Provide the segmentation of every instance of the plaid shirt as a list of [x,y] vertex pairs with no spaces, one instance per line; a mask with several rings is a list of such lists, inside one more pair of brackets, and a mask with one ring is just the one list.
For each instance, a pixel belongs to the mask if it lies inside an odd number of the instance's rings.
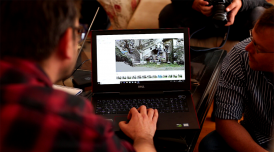
[[0,149],[1,152],[44,152],[53,151],[64,152],[111,151],[116,152],[135,151],[130,143],[121,140],[116,136],[112,130],[111,123],[100,117],[94,114],[92,105],[87,99],[67,94],[67,93],[53,89],[51,81],[39,66],[32,62],[16,58],[6,58],[0,61]]

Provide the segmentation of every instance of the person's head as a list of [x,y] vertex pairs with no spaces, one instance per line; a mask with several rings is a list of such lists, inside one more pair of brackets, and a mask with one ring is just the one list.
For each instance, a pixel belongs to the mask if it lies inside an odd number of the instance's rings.
[[252,42],[251,43],[247,45],[245,49],[249,52],[249,65],[253,70],[270,72],[274,73],[274,5],[270,8],[265,10],[265,11],[259,19],[252,30],[250,31],[251,35]]
[[[0,44],[1,48],[0,53],[0,58],[3,58],[7,56],[16,57],[30,60],[38,62],[41,62],[47,59],[54,53],[57,51],[55,50],[66,49],[63,45],[66,37],[68,41],[70,35],[72,40],[78,41],[76,30],[79,25],[78,21],[80,16],[80,0],[5,0],[1,2],[1,8],[0,19],[1,25]],[[75,52],[75,56],[77,56],[77,43],[75,43]],[[76,60],[75,58],[70,60]],[[75,65],[71,65],[72,68]],[[66,69],[68,71],[72,70]]]

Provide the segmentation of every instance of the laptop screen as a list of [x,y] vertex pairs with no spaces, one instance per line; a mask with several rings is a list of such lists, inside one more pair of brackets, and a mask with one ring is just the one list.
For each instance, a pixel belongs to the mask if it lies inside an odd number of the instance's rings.
[[[189,37],[187,29],[152,29],[148,30],[126,30],[96,31],[92,32],[92,50],[93,58],[92,62],[93,70],[93,83],[94,87],[104,88],[110,91],[108,88],[116,85],[118,88],[113,87],[114,91],[120,91],[124,90],[131,91],[149,88],[149,90],[156,90],[161,89],[173,90],[171,85],[173,85],[175,89],[180,89],[189,90],[188,82],[190,82],[189,61]],[[158,87],[160,85],[165,85],[169,87]]]

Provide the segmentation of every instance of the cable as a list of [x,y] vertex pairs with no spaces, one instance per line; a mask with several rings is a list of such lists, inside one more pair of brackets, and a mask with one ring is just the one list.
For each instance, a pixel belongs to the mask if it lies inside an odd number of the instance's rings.
[[[101,7],[98,7],[96,12],[91,23],[87,32],[83,41],[77,57],[77,59],[78,59],[82,51],[84,45],[89,33],[95,19],[97,15],[100,8]],[[76,71],[78,69],[87,61],[92,59],[87,59],[89,60],[86,60],[79,65],[73,72],[70,76],[72,76]],[[65,79],[62,80],[64,86],[66,86],[64,82]]]
[[83,65],[86,61],[90,61],[92,59],[88,59],[84,61],[73,71],[73,74],[72,72],[71,76]]
[[193,33],[191,34],[190,38],[190,40],[192,36],[198,32],[206,28],[206,26],[204,27],[200,29],[199,29]]
[[[196,50],[191,47],[190,48],[191,50],[196,51],[207,51],[215,49],[218,49],[224,46],[224,45],[227,41],[230,29],[230,26],[228,26],[227,34],[226,32],[224,38],[224,39],[220,45],[219,47],[207,48],[209,49]],[[190,37],[190,38],[196,33],[199,31],[204,29],[205,27],[202,28],[194,32]]]
[[99,6],[96,12],[90,25],[88,30],[82,43],[82,45],[78,54],[78,58],[79,57],[82,51],[84,45],[89,33],[95,19],[100,8]]

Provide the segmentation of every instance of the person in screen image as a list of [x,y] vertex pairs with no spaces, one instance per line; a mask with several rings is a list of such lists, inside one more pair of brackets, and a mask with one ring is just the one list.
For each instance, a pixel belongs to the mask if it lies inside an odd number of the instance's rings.
[[63,152],[104,152],[124,152],[128,151],[133,152],[146,152],[144,151],[156,152],[153,140],[156,129],[156,125],[158,118],[158,111],[155,109],[148,109],[144,106],[130,109],[128,117],[129,122],[123,121],[119,123],[120,128],[127,136],[133,140],[133,144],[118,138],[113,131],[111,122],[99,116],[95,115],[93,106],[90,100],[83,97],[68,94],[62,91],[53,89],[53,84],[59,81],[69,77],[74,69],[78,55],[78,45],[81,35],[81,29],[79,23],[81,1],[77,0],[3,0],[0,4],[0,20],[1,24],[0,41],[0,122],[0,152],[50,152],[54,151]]
[[274,117],[274,6],[267,9],[258,20],[252,30],[250,30],[250,37],[240,42],[232,48],[232,49],[223,60],[220,79],[214,101],[215,103],[215,112],[216,130],[208,134],[200,143],[199,148],[199,152],[207,152],[216,151],[225,152],[229,151],[266,152],[272,148],[273,139]]

